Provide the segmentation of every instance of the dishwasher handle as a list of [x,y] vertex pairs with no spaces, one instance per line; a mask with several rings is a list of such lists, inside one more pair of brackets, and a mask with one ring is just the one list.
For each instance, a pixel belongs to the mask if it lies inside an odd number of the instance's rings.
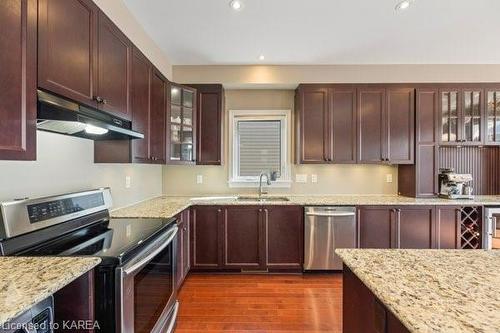
[[351,216],[355,216],[355,212],[306,212],[306,215],[309,216],[331,217],[340,217]]

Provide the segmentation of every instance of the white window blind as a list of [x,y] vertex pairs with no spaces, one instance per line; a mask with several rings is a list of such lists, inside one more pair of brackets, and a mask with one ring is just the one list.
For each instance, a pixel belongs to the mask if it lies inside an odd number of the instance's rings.
[[238,120],[237,125],[238,159],[239,163],[238,168],[238,177],[256,177],[263,171],[267,172],[276,171],[278,178],[281,176],[282,155],[281,128],[281,121],[277,120]]

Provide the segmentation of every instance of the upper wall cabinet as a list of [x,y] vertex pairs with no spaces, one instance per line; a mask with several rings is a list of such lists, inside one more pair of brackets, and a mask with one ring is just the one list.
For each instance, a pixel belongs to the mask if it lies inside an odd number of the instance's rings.
[[130,81],[130,68],[132,45],[126,37],[98,8],[91,0],[39,0],[38,85],[39,87],[53,92],[87,105],[98,108],[122,118],[131,120],[129,87]]
[[223,128],[224,106],[224,87],[220,84],[188,84],[188,86],[195,88],[197,92],[197,119],[196,134],[197,138],[196,145],[197,152],[196,160],[196,164],[201,165],[222,165],[223,147]]
[[351,86],[301,85],[296,92],[296,123],[297,137],[296,146],[297,150],[296,155],[297,163],[356,163],[356,89]]
[[58,0],[39,0],[38,14],[39,18],[38,49],[38,87],[45,89],[90,106],[97,107],[97,103],[95,99],[97,95],[96,85],[97,69],[97,26],[99,9],[91,0],[76,0],[72,1]]
[[0,44],[0,160],[36,160],[36,69],[37,21],[37,0],[1,0],[0,5],[0,29],[1,33]]
[[415,114],[414,105],[414,88],[399,88],[379,86],[368,86],[366,87],[359,87],[357,92],[358,100],[358,163],[381,163],[404,164],[412,164],[414,160],[414,118]]
[[473,145],[482,144],[484,140],[483,101],[483,89],[471,88],[447,89],[445,88],[440,90],[440,134],[440,143],[444,145],[461,145],[466,144]]
[[196,160],[196,108],[197,102],[196,89],[187,86],[171,83],[168,90],[170,94],[169,105],[167,113],[167,126],[166,130],[167,138],[167,164],[194,164]]
[[495,89],[486,89],[486,126],[487,130],[486,137],[486,144],[500,144],[500,86]]
[[131,119],[130,104],[130,91],[129,87],[130,81],[130,68],[132,52],[132,44],[124,34],[100,11],[99,13],[98,36],[98,72],[97,89],[98,93],[96,99],[101,110],[112,113],[127,119]]

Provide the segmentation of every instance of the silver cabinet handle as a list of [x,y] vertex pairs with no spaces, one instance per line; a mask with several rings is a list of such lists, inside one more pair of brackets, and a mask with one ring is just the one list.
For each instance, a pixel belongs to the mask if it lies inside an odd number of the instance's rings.
[[319,212],[315,213],[309,213],[309,212],[305,214],[308,216],[317,216],[332,217],[351,216],[355,216],[355,213],[353,212],[327,212],[323,213]]
[[139,262],[123,270],[128,275],[132,274],[137,270],[141,268],[150,261],[157,255],[162,251],[169,245],[176,235],[178,230],[178,226],[174,226],[167,239],[159,247],[149,254]]

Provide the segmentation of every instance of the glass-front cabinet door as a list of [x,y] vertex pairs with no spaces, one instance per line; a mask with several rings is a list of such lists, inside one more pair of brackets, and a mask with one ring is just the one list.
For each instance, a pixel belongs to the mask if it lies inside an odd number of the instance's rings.
[[480,89],[445,89],[440,91],[440,141],[442,144],[459,145],[464,144],[479,145],[483,143],[484,125],[482,120],[483,110],[483,91]]
[[486,140],[487,144],[500,144],[500,88],[496,90],[487,90],[486,95],[486,123],[487,129]]
[[169,130],[169,140],[168,149],[169,163],[174,164],[189,164],[195,162],[195,137],[196,89],[175,84],[171,84],[170,89],[170,104]]

